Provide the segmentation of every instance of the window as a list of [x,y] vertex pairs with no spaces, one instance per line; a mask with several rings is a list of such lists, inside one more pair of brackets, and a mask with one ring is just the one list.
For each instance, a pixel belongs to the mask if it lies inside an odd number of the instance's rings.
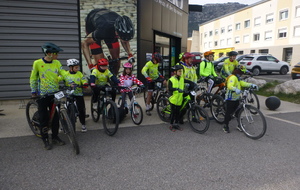
[[295,37],[299,37],[300,35],[300,24],[299,26],[295,26],[294,29],[294,35]]
[[249,35],[245,35],[244,37],[243,35],[243,42],[245,43],[249,43],[250,39]]
[[212,48],[212,42],[209,42],[209,48]]
[[250,50],[250,53],[255,53],[255,50]]
[[272,38],[272,31],[266,31],[265,34],[265,40],[271,40]]
[[288,10],[282,10],[284,11],[280,11],[279,16],[279,20],[284,20],[288,18]]
[[223,26],[221,29],[221,34],[225,33],[225,28]]
[[242,24],[238,23],[236,25],[236,30],[240,30],[240,25]]
[[272,14],[268,14],[266,17],[266,24],[271,23],[272,23],[274,19],[274,15]]
[[204,37],[207,37],[207,32],[205,32],[204,35]]
[[221,41],[220,39],[220,44],[221,46],[225,46],[224,42],[225,43],[224,39],[223,38]]
[[227,45],[232,45],[232,40],[233,39],[229,38],[227,40]]
[[208,46],[206,41],[204,44],[204,48],[207,49],[208,47],[206,46]]
[[257,58],[257,61],[268,61],[267,56],[261,56]]
[[209,36],[212,36],[213,35],[213,31],[209,31]]
[[215,30],[215,35],[218,35],[218,29]]
[[278,38],[283,38],[287,37],[287,28],[282,28],[284,29],[279,29],[278,32]]
[[253,41],[259,41],[260,39],[260,34],[258,33],[256,34],[254,34],[253,37]]
[[244,51],[238,51],[239,56],[240,55],[243,55],[244,53]]
[[261,17],[258,17],[254,19],[254,26],[259,26],[261,23]]
[[235,44],[241,43],[240,42],[240,37],[235,37]]
[[300,17],[300,6],[297,6],[296,9],[296,13],[295,17]]
[[231,32],[232,30],[232,25],[229,25],[228,28],[228,32]]
[[250,20],[246,20],[244,23],[244,28],[249,28],[250,26]]
[[214,44],[214,46],[218,46],[218,41],[215,41]]

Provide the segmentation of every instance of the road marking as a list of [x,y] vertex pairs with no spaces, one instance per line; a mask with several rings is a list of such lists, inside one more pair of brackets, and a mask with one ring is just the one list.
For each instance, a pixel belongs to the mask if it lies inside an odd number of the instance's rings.
[[292,124],[298,126],[300,126],[300,124],[298,123],[286,120],[271,116],[267,115],[264,116],[277,120]]

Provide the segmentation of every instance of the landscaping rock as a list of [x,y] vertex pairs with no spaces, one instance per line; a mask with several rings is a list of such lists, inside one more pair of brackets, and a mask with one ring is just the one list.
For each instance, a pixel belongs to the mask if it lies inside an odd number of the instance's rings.
[[247,78],[246,81],[247,82],[255,84],[260,88],[264,86],[267,82],[265,80],[252,78]]
[[300,79],[295,79],[297,80],[290,80],[278,85],[274,88],[274,93],[277,94],[280,92],[287,94],[295,94],[299,92],[300,92]]

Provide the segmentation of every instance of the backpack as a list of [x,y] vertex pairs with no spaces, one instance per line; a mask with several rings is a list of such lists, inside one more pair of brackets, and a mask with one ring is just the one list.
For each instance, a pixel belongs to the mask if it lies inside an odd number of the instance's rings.
[[[201,59],[201,61],[198,65],[197,70],[196,68],[196,72],[198,79],[200,76],[200,65],[202,61]],[[207,61],[205,59],[203,60],[205,63],[205,67],[204,68],[208,67],[207,66]]]

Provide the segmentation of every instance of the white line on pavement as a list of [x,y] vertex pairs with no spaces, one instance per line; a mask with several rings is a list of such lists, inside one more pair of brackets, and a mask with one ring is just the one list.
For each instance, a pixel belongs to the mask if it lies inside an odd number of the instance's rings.
[[290,121],[282,119],[268,115],[265,115],[265,117],[267,117],[277,120],[292,124],[298,126],[300,126],[300,124],[295,122]]

